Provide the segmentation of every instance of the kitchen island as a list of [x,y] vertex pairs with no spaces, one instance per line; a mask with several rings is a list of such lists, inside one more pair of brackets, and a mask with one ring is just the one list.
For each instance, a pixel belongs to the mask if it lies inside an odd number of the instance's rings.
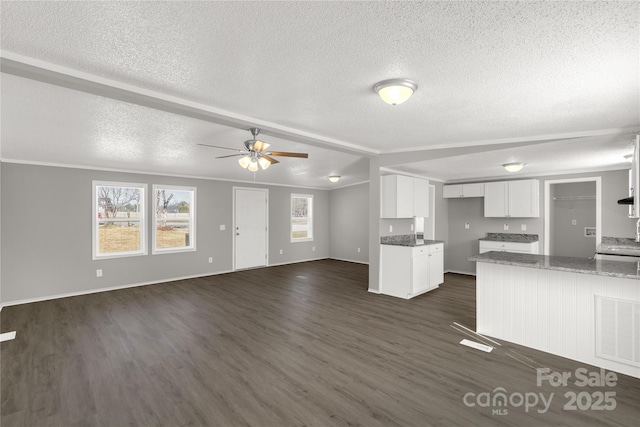
[[489,252],[468,258],[477,262],[476,315],[477,320],[476,329],[478,333],[501,339],[632,376],[640,379],[640,265],[636,263],[502,252]]
[[381,237],[380,264],[380,293],[400,298],[409,299],[438,288],[444,280],[444,241],[417,239],[415,235],[401,235],[399,236],[389,236]]

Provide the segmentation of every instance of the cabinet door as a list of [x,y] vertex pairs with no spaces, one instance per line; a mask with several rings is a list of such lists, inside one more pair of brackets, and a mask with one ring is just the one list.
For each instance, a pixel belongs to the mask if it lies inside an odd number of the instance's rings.
[[539,217],[539,180],[523,180],[521,181],[509,181],[509,204],[508,216],[513,217]]
[[461,192],[462,192],[462,197],[484,197],[484,183],[475,183],[473,184],[463,184]]
[[484,184],[484,217],[503,217],[508,216],[507,208],[508,204],[508,182],[493,182]]
[[429,261],[430,257],[425,248],[424,252],[417,254],[414,253],[412,260],[413,286],[413,292],[414,294],[430,288]]
[[414,216],[414,178],[398,175],[388,175],[381,177],[381,218],[410,218]]
[[429,217],[429,180],[419,179],[415,178],[414,181],[414,211],[413,216],[418,217]]
[[462,197],[462,185],[447,185],[443,186],[443,198],[457,198]]
[[444,282],[444,255],[443,251],[440,251],[429,254],[429,287],[431,288],[435,287]]

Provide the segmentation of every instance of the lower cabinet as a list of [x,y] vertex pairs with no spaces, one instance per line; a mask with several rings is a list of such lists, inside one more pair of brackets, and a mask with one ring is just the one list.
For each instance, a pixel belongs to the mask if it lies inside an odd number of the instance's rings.
[[437,288],[444,280],[443,249],[443,243],[437,243],[432,245],[418,246],[414,247],[389,245],[381,245],[380,276],[380,290],[382,294],[408,299]]

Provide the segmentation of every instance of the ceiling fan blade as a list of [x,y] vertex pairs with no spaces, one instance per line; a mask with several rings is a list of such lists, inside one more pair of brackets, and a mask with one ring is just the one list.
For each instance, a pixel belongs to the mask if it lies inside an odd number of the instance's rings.
[[285,152],[277,152],[273,151],[275,152],[264,153],[273,156],[291,157],[304,158],[308,158],[308,154],[306,153]]
[[242,150],[229,148],[227,147],[223,147],[214,145],[198,143],[197,145],[209,147],[216,148],[224,149],[239,152],[243,152]]
[[253,149],[257,151],[262,151],[266,149],[271,145],[261,140],[256,140],[253,145]]
[[279,161],[265,154],[264,153],[261,157],[266,159],[267,160],[272,164],[280,163],[279,162]]
[[238,156],[242,156],[248,154],[243,152],[241,153],[230,155],[221,156],[215,157],[216,159],[232,157]]

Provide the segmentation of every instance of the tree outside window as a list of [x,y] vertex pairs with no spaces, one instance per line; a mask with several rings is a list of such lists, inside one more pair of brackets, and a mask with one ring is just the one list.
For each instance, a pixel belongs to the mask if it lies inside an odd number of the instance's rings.
[[195,188],[155,185],[153,190],[155,204],[153,242],[153,253],[165,253],[195,250]]
[[291,230],[290,234],[291,242],[309,241],[313,241],[313,196],[311,195],[291,194]]

